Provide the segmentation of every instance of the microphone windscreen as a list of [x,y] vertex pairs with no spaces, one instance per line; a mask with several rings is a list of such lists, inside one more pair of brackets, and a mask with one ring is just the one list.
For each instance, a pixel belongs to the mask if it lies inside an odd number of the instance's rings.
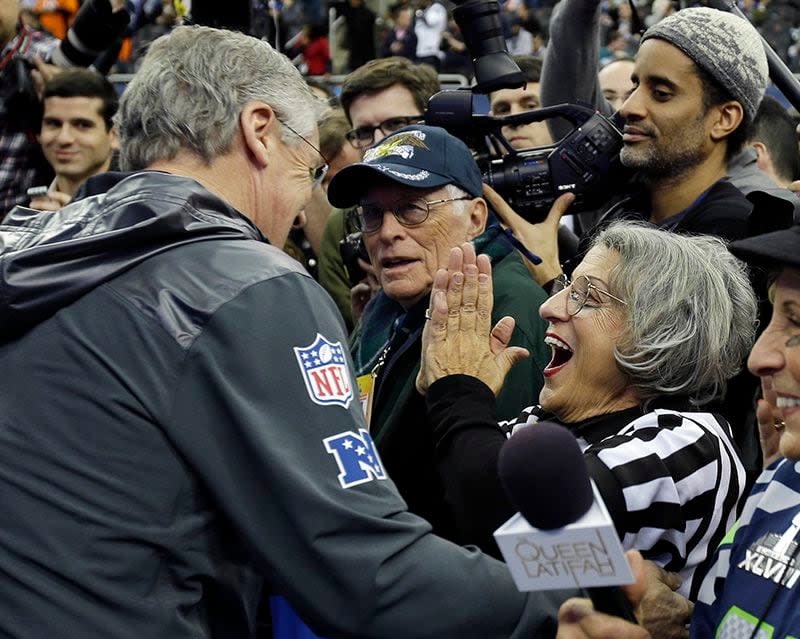
[[551,422],[544,421],[519,429],[506,441],[501,449],[498,461],[498,471],[501,482],[511,503],[533,527],[546,530],[559,528],[577,521],[590,509],[594,499],[590,480],[584,458],[575,436],[567,429]]

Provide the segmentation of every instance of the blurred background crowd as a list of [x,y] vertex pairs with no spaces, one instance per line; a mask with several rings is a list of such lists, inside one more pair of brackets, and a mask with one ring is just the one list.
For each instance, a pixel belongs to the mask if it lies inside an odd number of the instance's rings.
[[[313,76],[343,75],[372,59],[397,55],[432,64],[442,73],[471,74],[471,64],[458,27],[451,18],[453,3],[428,0],[331,0],[240,0],[239,4],[225,2],[224,10],[211,1],[206,9],[201,2],[190,3],[170,0],[127,0],[128,9],[133,17],[122,39],[112,70],[121,73],[133,73],[151,41],[182,22],[190,11],[196,17],[206,12],[201,21],[235,27],[266,40],[289,56],[304,73]],[[601,37],[601,64],[620,58],[632,57],[636,52],[640,32],[681,7],[670,0],[634,0],[635,14],[627,0],[605,0],[602,4]],[[745,0],[738,5],[776,52],[794,72],[800,71],[800,4],[794,0]],[[502,4],[505,35],[510,54],[542,57],[547,47],[549,20],[556,0],[505,0]],[[81,5],[81,0],[22,0],[22,19],[33,28],[46,31],[61,39]]]

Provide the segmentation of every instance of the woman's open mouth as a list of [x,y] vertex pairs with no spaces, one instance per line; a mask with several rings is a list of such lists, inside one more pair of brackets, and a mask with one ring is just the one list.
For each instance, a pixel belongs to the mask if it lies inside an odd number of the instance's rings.
[[550,361],[543,371],[544,377],[550,377],[558,373],[569,361],[574,353],[571,347],[561,339],[552,333],[548,333],[545,337],[544,342],[550,346],[552,350],[552,357]]

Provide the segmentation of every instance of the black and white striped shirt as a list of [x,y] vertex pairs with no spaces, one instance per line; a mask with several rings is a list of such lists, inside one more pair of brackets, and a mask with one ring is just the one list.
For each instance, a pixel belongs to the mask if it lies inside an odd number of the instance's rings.
[[[592,419],[570,428],[577,437],[585,456],[590,475],[598,487],[626,549],[637,549],[647,558],[682,576],[683,582],[679,592],[694,599],[709,558],[737,517],[737,507],[745,486],[745,470],[733,443],[728,424],[721,418],[711,414],[658,409],[643,415],[637,408]],[[538,421],[540,408],[532,407],[524,410],[518,419],[500,423],[501,429],[509,436],[515,430]],[[696,579],[695,570],[702,566]]]

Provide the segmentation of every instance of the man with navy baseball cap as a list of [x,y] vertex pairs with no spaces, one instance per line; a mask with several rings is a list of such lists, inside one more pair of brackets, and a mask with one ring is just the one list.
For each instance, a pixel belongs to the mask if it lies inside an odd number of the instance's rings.
[[532,356],[514,366],[498,398],[498,417],[504,419],[515,417],[522,402],[537,399],[543,380],[541,372],[550,357],[543,340],[546,326],[535,311],[546,298],[544,290],[533,281],[520,256],[513,249],[499,225],[493,222],[482,194],[481,173],[467,146],[442,128],[412,124],[386,137],[366,152],[363,161],[344,168],[332,179],[327,196],[335,207],[356,207],[366,249],[382,288],[365,309],[351,342],[363,403],[370,422],[370,430],[387,470],[412,511],[432,522],[435,533],[461,543],[477,542],[458,533],[450,511],[445,505],[443,488],[434,459],[434,436],[427,422],[425,400],[414,389],[419,366],[421,333],[436,270],[446,267],[451,249],[468,241],[491,258],[494,299],[493,322],[508,314],[517,320],[511,344],[528,349]]
[[359,204],[362,196],[374,182],[376,176],[382,176],[399,184],[418,189],[428,189],[453,184],[476,199],[482,195],[481,174],[467,146],[459,139],[449,134],[443,128],[421,125],[412,125],[398,131],[366,151],[362,161],[345,168],[331,183],[328,196],[334,206],[353,206]]

